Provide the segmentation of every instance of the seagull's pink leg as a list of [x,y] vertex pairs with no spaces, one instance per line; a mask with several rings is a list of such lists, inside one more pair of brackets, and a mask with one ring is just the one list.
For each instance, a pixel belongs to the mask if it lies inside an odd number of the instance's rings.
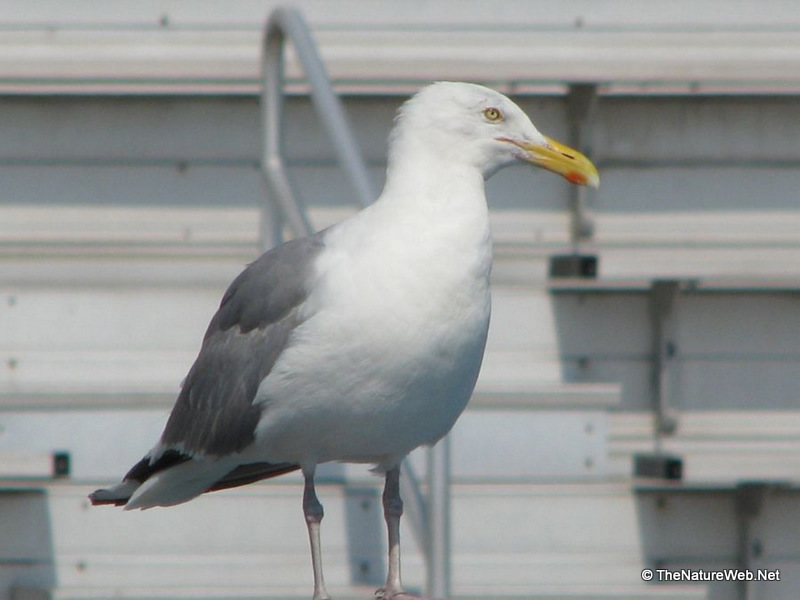
[[314,482],[314,469],[309,470],[303,469],[305,481],[303,500],[303,510],[308,530],[311,549],[314,584],[314,591],[312,600],[331,600],[325,586],[322,567],[320,535],[320,525],[324,515],[323,507],[316,496]]
[[385,485],[383,495],[383,505],[388,534],[388,573],[385,587],[377,590],[375,597],[388,600],[411,600],[419,597],[406,593],[402,587],[400,569],[400,519],[403,513],[403,503],[400,495],[399,486],[400,469],[399,465],[386,472]]

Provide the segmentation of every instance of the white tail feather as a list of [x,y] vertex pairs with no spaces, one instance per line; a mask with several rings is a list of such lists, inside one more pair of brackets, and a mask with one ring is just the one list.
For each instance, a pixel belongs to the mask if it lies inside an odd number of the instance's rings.
[[237,463],[235,460],[211,460],[193,459],[157,473],[149,478],[137,488],[124,508],[125,510],[144,509],[160,506],[171,506],[189,501],[206,491],[235,467]]

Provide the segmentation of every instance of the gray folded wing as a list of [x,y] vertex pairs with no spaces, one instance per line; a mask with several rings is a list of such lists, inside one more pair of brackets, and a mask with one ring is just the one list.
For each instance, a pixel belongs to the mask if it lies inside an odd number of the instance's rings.
[[247,267],[230,285],[207,329],[200,352],[185,381],[162,436],[162,446],[178,449],[181,453],[220,456],[240,451],[253,441],[255,429],[261,416],[261,409],[252,403],[259,385],[269,373],[290,340],[292,331],[300,323],[299,310],[309,293],[314,260],[324,249],[322,233],[309,237],[290,241],[266,253]]

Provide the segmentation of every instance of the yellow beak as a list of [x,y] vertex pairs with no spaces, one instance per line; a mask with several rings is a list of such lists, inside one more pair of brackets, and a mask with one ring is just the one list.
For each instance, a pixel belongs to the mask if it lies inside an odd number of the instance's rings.
[[542,145],[508,140],[523,151],[521,159],[560,175],[573,184],[585,185],[597,190],[599,183],[599,174],[593,163],[581,153],[550,138],[545,138],[547,145]]

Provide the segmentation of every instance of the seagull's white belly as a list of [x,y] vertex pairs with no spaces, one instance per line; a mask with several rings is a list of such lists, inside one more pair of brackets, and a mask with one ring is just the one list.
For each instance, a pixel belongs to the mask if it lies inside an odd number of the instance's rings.
[[[262,460],[299,463],[305,465],[328,461],[373,462],[388,468],[417,446],[434,443],[450,430],[471,395],[481,365],[490,316],[489,273],[492,250],[487,235],[486,244],[474,248],[468,261],[462,254],[453,265],[444,260],[421,269],[412,266],[389,273],[374,271],[370,276],[350,270],[326,290],[325,306],[296,330],[291,343],[259,389],[258,399],[265,412],[257,431],[255,451]],[[351,278],[360,279],[360,285],[352,286]]]

